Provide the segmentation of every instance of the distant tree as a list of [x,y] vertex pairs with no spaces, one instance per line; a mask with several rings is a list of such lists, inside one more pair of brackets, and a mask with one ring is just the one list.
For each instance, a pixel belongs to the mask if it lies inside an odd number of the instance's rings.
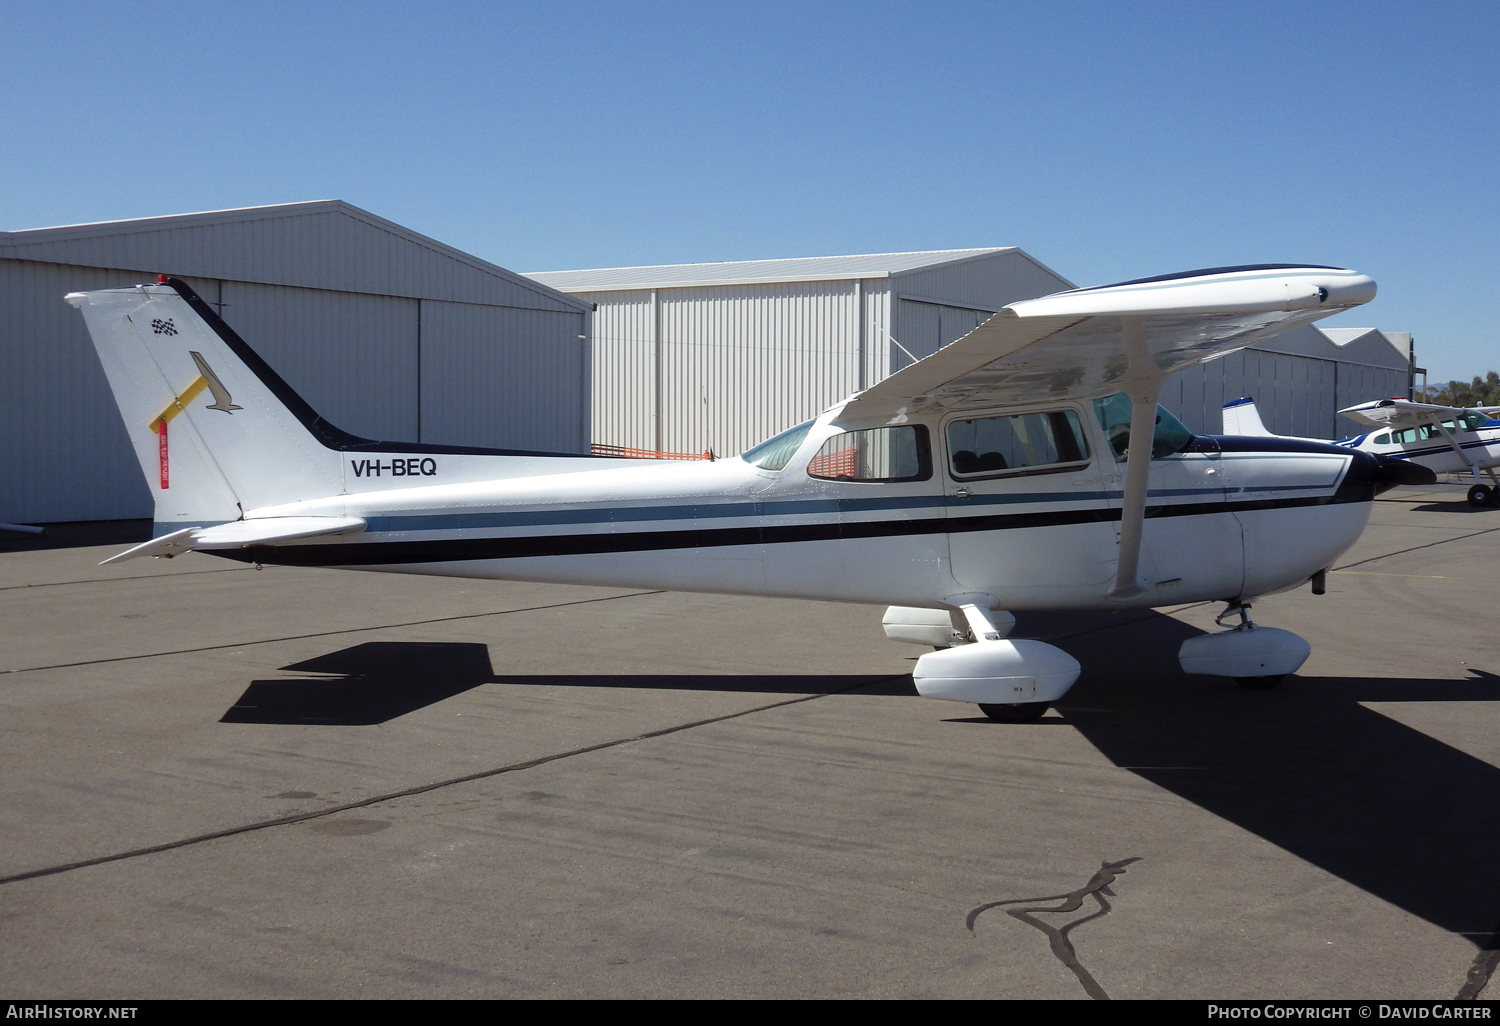
[[1454,380],[1438,386],[1436,391],[1429,389],[1428,400],[1433,403],[1458,407],[1491,406],[1500,405],[1500,373],[1492,369],[1483,377],[1476,375],[1470,383]]

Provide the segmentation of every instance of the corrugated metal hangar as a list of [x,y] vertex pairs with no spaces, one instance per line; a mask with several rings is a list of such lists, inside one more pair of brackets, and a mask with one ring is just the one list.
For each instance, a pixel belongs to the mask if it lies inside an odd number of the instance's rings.
[[1309,325],[1175,374],[1164,389],[1161,401],[1193,431],[1208,434],[1222,432],[1222,404],[1251,395],[1266,427],[1277,434],[1333,439],[1348,437],[1369,429],[1341,416],[1336,411],[1372,399],[1412,395],[1412,339],[1410,333],[1383,333],[1373,328],[1320,328]]
[[0,233],[0,420],[8,443],[0,457],[0,522],[22,523],[150,517],[153,504],[81,317],[61,298],[69,292],[131,286],[166,272],[183,278],[327,420],[351,433],[377,439],[562,452],[588,452],[591,306],[337,200],[55,228]]
[[[1009,303],[1075,287],[1019,248],[961,250],[530,273],[528,277],[595,304],[593,425],[595,442],[658,452],[736,454],[955,340]],[[1192,430],[1207,434],[1222,431],[1222,404],[1246,395],[1255,396],[1267,427],[1279,433],[1326,438],[1346,437],[1357,429],[1336,411],[1371,398],[1410,394],[1411,336],[1364,329],[1320,329],[1309,326],[1173,377],[1162,400]]]
[[731,262],[534,273],[528,277],[595,304],[593,423],[595,442],[656,451],[738,453],[961,337],[1007,304],[1073,287],[1070,282],[1014,247],[873,255]]

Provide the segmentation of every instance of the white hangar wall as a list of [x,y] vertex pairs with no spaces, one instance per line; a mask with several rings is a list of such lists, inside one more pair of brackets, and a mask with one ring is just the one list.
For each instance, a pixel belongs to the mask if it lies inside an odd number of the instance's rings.
[[863,305],[869,320],[884,323],[881,296],[860,297],[846,281],[581,293],[577,297],[599,305],[594,315],[593,441],[657,451],[735,454],[809,417],[858,388],[862,356],[858,340]]
[[151,499],[81,317],[61,300],[67,292],[131,286],[165,271],[182,277],[321,414],[346,431],[377,439],[567,452],[589,451],[590,306],[339,201],[333,201],[0,234],[0,427],[12,443],[0,457],[0,522],[24,523],[150,517]]
[[1006,304],[1068,288],[1071,284],[1016,248],[1004,248],[536,273],[529,277],[595,305],[592,421],[594,442],[658,451],[735,454],[815,414],[968,332]]

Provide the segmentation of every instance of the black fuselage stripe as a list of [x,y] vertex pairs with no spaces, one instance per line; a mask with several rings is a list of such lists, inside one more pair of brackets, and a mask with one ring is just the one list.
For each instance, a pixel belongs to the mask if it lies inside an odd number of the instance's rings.
[[[243,561],[275,565],[322,566],[371,566],[766,545],[835,540],[967,533],[1117,522],[1121,516],[1119,508],[1097,507],[1043,512],[836,522],[812,524],[662,531],[396,541],[372,541],[317,545],[255,546],[238,550],[217,550],[214,554]],[[1343,495],[1248,501],[1164,505],[1147,508],[1147,518],[1194,516],[1324,505],[1372,499],[1372,490],[1357,497]]]

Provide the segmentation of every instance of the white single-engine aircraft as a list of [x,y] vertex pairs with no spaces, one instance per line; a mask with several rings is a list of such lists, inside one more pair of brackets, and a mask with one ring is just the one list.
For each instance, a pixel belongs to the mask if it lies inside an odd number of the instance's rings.
[[889,636],[933,646],[912,674],[921,695],[976,703],[995,720],[1031,720],[1067,691],[1081,671],[1071,655],[1037,640],[1007,640],[1015,610],[1125,609],[1222,599],[1239,626],[1183,643],[1182,668],[1265,687],[1300,667],[1311,649],[1295,634],[1249,622],[1251,599],[1314,581],[1360,536],[1377,492],[1396,483],[1431,482],[1432,473],[1408,463],[1313,441],[1195,436],[1156,403],[1163,381],[1181,368],[1369,301],[1376,285],[1353,271],[1317,266],[1258,265],[1191,272],[1066,292],[1009,306],[959,340],[736,458],[698,463],[642,461],[375,441],[348,435],[321,418],[183,282],[163,275],[156,285],[67,296],[84,316],[156,501],[155,538],[106,562],[198,550],[257,563],[893,604],[884,618]]
[[[1500,464],[1500,421],[1493,418],[1500,407],[1459,408],[1418,402],[1398,397],[1364,403],[1338,411],[1343,415],[1377,429],[1333,444],[1416,463],[1438,473],[1451,472],[1472,473],[1474,483],[1467,492],[1467,501],[1474,507],[1500,505],[1500,479],[1493,469]],[[1252,397],[1245,397],[1224,405],[1224,428],[1226,433],[1262,437],[1276,437],[1264,426]],[[1494,486],[1483,485],[1480,471],[1487,472]]]

